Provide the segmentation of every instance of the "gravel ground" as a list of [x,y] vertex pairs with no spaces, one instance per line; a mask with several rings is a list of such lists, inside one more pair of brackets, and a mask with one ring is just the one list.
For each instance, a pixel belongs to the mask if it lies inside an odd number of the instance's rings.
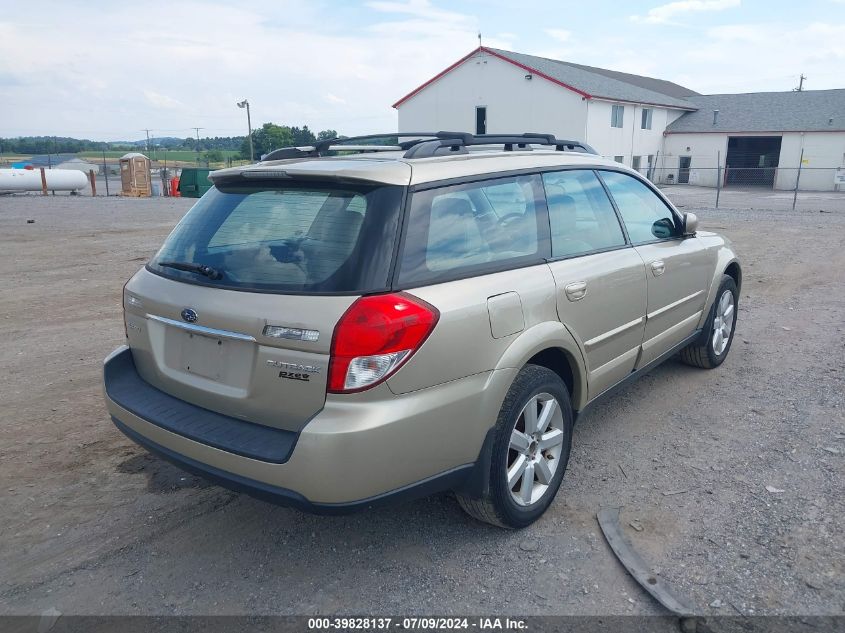
[[[719,210],[731,209],[758,210],[792,210],[794,191],[775,190],[758,187],[729,187],[719,193]],[[703,187],[692,185],[660,185],[661,189],[668,195],[679,208],[713,208],[716,203],[716,190],[711,187]],[[845,212],[845,192],[799,191],[795,200],[796,211],[825,212],[836,211]]]
[[569,470],[555,504],[536,525],[516,533],[473,522],[448,494],[346,517],[316,517],[274,506],[209,485],[145,453],[113,428],[104,410],[100,384],[101,359],[123,340],[121,285],[151,255],[191,202],[177,199],[136,199],[31,196],[0,198],[0,535],[0,614],[38,614],[52,607],[65,614],[304,614],[352,613],[654,614],[662,612],[620,566],[603,540],[594,515],[600,507],[619,506],[626,537],[661,577],[692,600],[702,614],[842,614],[845,609],[845,531],[841,530],[845,426],[844,419],[845,211],[819,205],[813,211],[716,211],[685,205],[699,214],[703,228],[723,231],[740,251],[745,271],[736,340],[726,364],[714,371],[695,370],[672,360],[595,408],[576,428]]

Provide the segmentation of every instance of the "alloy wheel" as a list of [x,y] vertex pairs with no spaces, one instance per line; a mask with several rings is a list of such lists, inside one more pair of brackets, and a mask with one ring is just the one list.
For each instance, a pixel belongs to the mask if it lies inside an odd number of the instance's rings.
[[560,405],[555,397],[548,393],[541,393],[532,397],[519,414],[512,432],[507,457],[507,485],[513,499],[519,506],[528,506],[540,500],[548,489],[560,465],[560,458],[564,441],[563,416]]
[[725,290],[720,298],[716,308],[716,312],[714,319],[712,341],[712,347],[716,355],[719,356],[724,353],[729,343],[734,322],[734,314],[735,306],[733,293],[729,290]]

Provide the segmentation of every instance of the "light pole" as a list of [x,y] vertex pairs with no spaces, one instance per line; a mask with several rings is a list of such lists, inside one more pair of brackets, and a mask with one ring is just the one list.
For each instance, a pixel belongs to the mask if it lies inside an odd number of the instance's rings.
[[254,162],[254,154],[253,141],[251,133],[250,105],[246,98],[242,101],[237,103],[237,106],[242,109],[245,108],[247,113],[248,125],[248,135],[250,151],[250,162]]

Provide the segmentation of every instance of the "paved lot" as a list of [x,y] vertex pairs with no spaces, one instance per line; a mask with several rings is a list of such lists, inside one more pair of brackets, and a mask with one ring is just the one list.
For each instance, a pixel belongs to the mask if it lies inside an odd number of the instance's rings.
[[732,238],[743,257],[745,271],[736,342],[725,365],[709,373],[670,361],[595,409],[576,429],[570,468],[555,504],[541,521],[520,533],[499,530],[471,521],[448,495],[345,517],[315,517],[273,506],[208,485],[143,452],[115,430],[106,416],[100,392],[100,360],[124,338],[120,309],[122,284],[153,252],[190,203],[184,200],[100,199],[30,196],[0,198],[0,272],[0,613],[40,613],[52,607],[66,614],[381,613],[637,614],[659,613],[650,598],[623,572],[603,540],[594,517],[599,507],[620,505],[627,537],[663,578],[693,599],[702,614],[841,614],[845,608],[845,503],[842,492],[845,458],[845,349],[845,211],[713,211],[695,207],[705,229],[718,229]]

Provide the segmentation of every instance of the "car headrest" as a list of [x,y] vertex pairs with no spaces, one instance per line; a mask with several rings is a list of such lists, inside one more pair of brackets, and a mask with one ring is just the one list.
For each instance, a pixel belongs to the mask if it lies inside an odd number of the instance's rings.
[[432,206],[432,216],[440,218],[444,216],[473,216],[472,208],[468,200],[462,198],[444,197],[435,201]]
[[547,186],[547,198],[550,214],[555,218],[551,225],[559,227],[559,231],[571,231],[575,229],[576,221],[576,206],[575,199],[571,196],[567,194],[563,187],[556,185]]

